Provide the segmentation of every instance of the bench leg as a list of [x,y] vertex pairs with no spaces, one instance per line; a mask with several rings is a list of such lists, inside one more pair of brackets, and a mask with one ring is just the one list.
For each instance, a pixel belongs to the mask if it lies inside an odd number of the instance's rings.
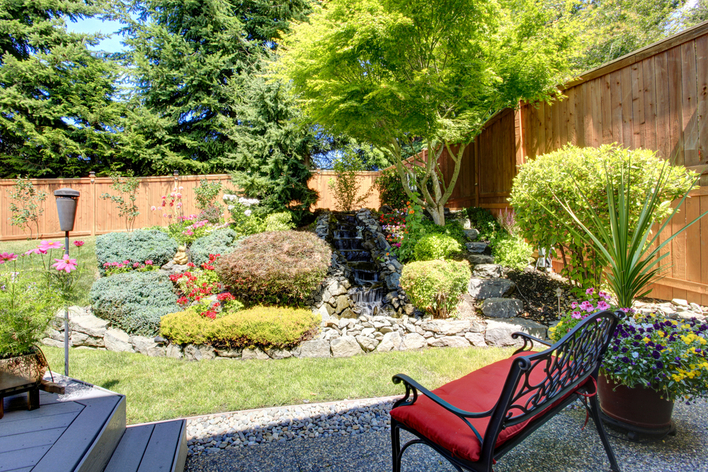
[[590,412],[599,434],[601,440],[606,452],[611,465],[611,470],[615,472],[621,472],[610,444],[599,415],[599,406],[597,398],[597,394],[589,398],[590,408]]
[[400,472],[401,466],[400,439],[400,430],[397,421],[391,419],[391,432],[392,452],[392,456],[393,472]]
[[4,397],[2,396],[0,396],[0,418],[1,420],[4,416]]
[[28,391],[28,410],[32,410],[36,409],[40,407],[40,398],[39,387],[32,389]]

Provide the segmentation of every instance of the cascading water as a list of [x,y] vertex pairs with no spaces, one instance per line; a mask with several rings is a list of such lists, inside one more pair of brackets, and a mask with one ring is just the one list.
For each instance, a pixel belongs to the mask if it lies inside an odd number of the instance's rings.
[[332,242],[335,248],[344,256],[351,270],[351,281],[353,286],[349,291],[349,297],[355,305],[356,314],[373,315],[379,314],[383,301],[385,290],[379,280],[379,276],[376,265],[367,249],[363,247],[362,227],[357,225],[358,221],[355,215],[342,213],[335,214],[336,222],[336,227],[332,232]]

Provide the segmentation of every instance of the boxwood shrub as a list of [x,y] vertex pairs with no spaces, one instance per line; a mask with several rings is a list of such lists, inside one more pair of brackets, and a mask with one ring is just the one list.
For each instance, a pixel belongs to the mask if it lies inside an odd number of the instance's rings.
[[140,230],[129,233],[110,233],[96,237],[96,253],[99,270],[104,274],[103,265],[107,262],[121,262],[127,260],[134,262],[143,262],[147,260],[152,260],[154,265],[161,266],[168,262],[175,254],[179,244],[165,232],[153,229],[148,230]]
[[238,235],[232,228],[222,228],[214,231],[194,241],[189,249],[192,262],[199,267],[203,263],[209,261],[209,254],[225,254],[233,251],[238,245],[239,240]]
[[417,261],[424,261],[436,259],[446,259],[452,254],[460,252],[463,249],[459,242],[452,237],[445,234],[429,234],[419,240],[414,249],[414,256]]
[[309,310],[283,307],[271,307],[257,306],[249,309],[230,312],[214,320],[200,315],[197,310],[191,309],[170,314],[162,318],[160,334],[175,343],[182,344],[209,344],[221,347],[233,347],[290,348],[311,337],[317,332],[320,318]]
[[402,287],[414,305],[436,317],[445,318],[455,312],[458,302],[466,290],[471,276],[470,267],[468,261],[454,261],[433,260],[429,261],[417,261],[404,265],[400,282]]
[[220,257],[215,266],[217,274],[237,299],[249,305],[265,304],[272,305],[289,305],[302,306],[319,283],[325,278],[331,259],[331,250],[325,242],[312,233],[292,231],[276,231],[256,234],[248,237],[241,242],[237,251]]
[[168,276],[157,272],[129,272],[98,279],[94,283],[90,292],[91,302],[95,316],[110,321],[114,327],[119,328],[132,335],[153,336],[159,334],[160,317],[166,314],[179,311],[180,307],[176,304],[177,296],[174,292],[173,285]]

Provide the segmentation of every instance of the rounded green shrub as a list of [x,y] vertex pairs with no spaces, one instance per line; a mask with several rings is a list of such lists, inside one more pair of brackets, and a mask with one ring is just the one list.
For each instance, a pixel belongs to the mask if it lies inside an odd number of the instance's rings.
[[257,306],[249,309],[231,312],[213,320],[200,315],[196,310],[189,310],[173,313],[163,317],[161,325],[161,335],[175,343],[211,344],[215,346],[237,348],[241,347],[290,348],[311,337],[317,332],[320,320],[318,315],[313,314],[311,310],[282,307],[271,307]]
[[331,261],[331,250],[325,242],[312,233],[292,231],[277,231],[256,234],[245,238],[239,245],[239,249],[219,258],[215,267],[220,278],[234,296],[248,305],[266,304],[273,305],[303,305],[312,292],[325,277]]
[[417,261],[426,261],[436,259],[445,259],[452,254],[460,252],[463,249],[459,242],[452,237],[445,234],[429,234],[419,240],[414,249],[414,256]]
[[153,229],[139,230],[129,233],[116,232],[98,236],[96,240],[96,254],[99,270],[104,274],[104,263],[129,261],[134,262],[143,262],[147,260],[152,260],[154,265],[161,266],[168,262],[175,254],[179,244],[165,232]]
[[232,228],[223,228],[214,231],[194,241],[189,249],[192,262],[199,267],[204,263],[209,261],[209,254],[225,254],[233,251],[238,246],[239,238],[237,233]]
[[269,214],[264,220],[265,228],[265,232],[274,231],[284,231],[292,229],[296,226],[292,223],[292,213],[285,211],[287,212],[281,212]]
[[90,295],[91,302],[94,313],[97,317],[110,321],[114,327],[120,328],[130,334],[148,336],[158,335],[161,316],[181,310],[176,302],[178,297],[174,292],[173,285],[168,276],[157,272],[128,272],[96,280],[91,288]]
[[528,266],[533,254],[533,247],[528,244],[521,236],[509,236],[495,241],[493,252],[495,259],[495,263],[507,267],[521,270]]
[[400,282],[402,287],[414,305],[436,317],[445,318],[455,312],[458,302],[467,289],[471,274],[469,263],[465,261],[454,261],[433,260],[429,261],[417,261],[404,265]]

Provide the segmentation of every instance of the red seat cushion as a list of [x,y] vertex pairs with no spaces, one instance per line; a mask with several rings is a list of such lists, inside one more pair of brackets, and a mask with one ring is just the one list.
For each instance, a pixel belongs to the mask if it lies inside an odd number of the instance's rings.
[[[391,412],[391,417],[448,450],[455,457],[474,462],[479,460],[482,446],[474,433],[461,419],[421,394],[413,405],[394,408]],[[529,354],[524,353],[496,362],[449,383],[433,391],[438,396],[457,408],[472,412],[484,412],[493,408],[499,399],[514,358]],[[501,430],[496,443],[497,447],[519,433],[531,420]],[[547,377],[543,369],[545,363],[540,363],[530,374],[530,385],[542,382]],[[484,439],[490,417],[468,419]]]

